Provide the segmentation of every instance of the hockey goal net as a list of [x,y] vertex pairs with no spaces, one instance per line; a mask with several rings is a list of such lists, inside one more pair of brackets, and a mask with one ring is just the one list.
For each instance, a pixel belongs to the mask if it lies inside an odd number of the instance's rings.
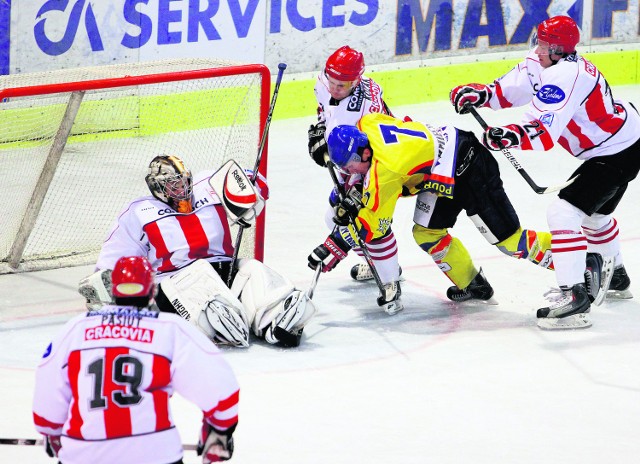
[[[219,167],[228,159],[234,159],[245,168],[253,168],[269,106],[270,74],[265,65],[250,65],[199,59],[185,59],[76,69],[41,73],[0,76],[0,194],[3,199],[0,203],[0,273],[35,270],[94,263],[101,245],[121,209],[135,197],[149,194],[144,179],[149,161],[158,154],[175,154],[183,159],[192,172]],[[262,214],[261,220],[244,234],[240,255],[261,259],[265,220]],[[266,175],[266,146],[259,170]]]

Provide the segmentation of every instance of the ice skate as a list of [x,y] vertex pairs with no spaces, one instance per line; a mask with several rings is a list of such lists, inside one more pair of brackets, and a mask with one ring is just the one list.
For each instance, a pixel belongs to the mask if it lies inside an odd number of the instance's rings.
[[587,291],[585,284],[580,283],[570,287],[561,286],[558,292],[552,297],[548,299],[553,301],[548,307],[544,307],[537,310],[537,323],[538,327],[549,330],[566,329],[574,329],[591,327],[592,323],[588,315],[591,305],[590,300],[590,296]]
[[613,275],[613,267],[614,261],[612,257],[604,258],[599,253],[587,253],[585,275],[585,282],[587,293],[591,302],[598,307],[604,300]]
[[393,315],[403,310],[404,308],[400,298],[401,296],[401,289],[399,281],[388,283],[383,285],[384,292],[380,294],[377,300],[378,305],[389,315]]
[[625,267],[622,265],[615,268],[612,277],[606,296],[607,299],[628,299],[633,298],[633,296],[629,289],[630,287],[630,279],[627,275]]
[[[359,263],[361,264],[354,265],[351,269],[350,274],[353,279],[357,281],[363,281],[370,280],[374,278],[370,266],[366,263]],[[399,267],[399,275],[403,274],[402,273],[402,269],[403,268]]]
[[494,292],[491,286],[486,279],[481,268],[478,273],[465,289],[461,289],[456,286],[449,287],[447,291],[447,296],[451,301],[458,302],[477,300],[487,304],[498,304],[496,300],[493,297]]

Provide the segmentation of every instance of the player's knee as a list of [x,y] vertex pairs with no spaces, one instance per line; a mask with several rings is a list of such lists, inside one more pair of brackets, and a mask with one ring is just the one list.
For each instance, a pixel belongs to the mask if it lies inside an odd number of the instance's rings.
[[413,237],[416,242],[424,251],[428,252],[444,238],[448,236],[447,229],[432,229],[426,228],[415,223],[412,230]]
[[580,231],[582,223],[586,215],[585,213],[575,206],[565,200],[557,198],[550,205],[547,210],[547,222],[551,231],[558,230],[563,230]]

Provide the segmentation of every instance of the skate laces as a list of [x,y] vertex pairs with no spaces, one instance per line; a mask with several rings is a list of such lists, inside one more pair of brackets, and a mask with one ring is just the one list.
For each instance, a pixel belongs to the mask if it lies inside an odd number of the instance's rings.
[[565,305],[572,300],[572,293],[571,289],[566,290],[556,287],[551,287],[542,295],[550,304],[550,308],[553,308]]

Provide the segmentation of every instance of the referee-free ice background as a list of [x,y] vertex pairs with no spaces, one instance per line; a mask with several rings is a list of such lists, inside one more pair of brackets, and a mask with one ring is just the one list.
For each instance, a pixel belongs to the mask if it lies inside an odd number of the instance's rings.
[[[353,254],[332,272],[321,275],[313,299],[319,311],[307,327],[300,348],[282,349],[254,341],[248,349],[224,349],[224,354],[238,376],[241,387],[239,426],[235,435],[236,451],[231,462],[242,464],[390,463],[487,464],[505,463],[622,464],[636,463],[640,452],[640,223],[638,210],[640,180],[630,186],[615,215],[619,223],[622,249],[636,299],[607,302],[591,310],[593,326],[587,330],[547,332],[535,327],[535,310],[545,303],[543,293],[555,285],[554,273],[508,257],[484,241],[463,212],[451,232],[462,240],[494,288],[498,305],[454,304],[444,296],[450,283],[411,237],[414,198],[400,199],[393,222],[403,270],[403,312],[389,317],[376,306],[377,285],[351,281],[348,270],[360,260]],[[93,271],[89,266],[0,276],[0,437],[39,438],[32,425],[31,404],[35,367],[49,341],[67,319],[83,311],[83,300],[76,291],[78,280]],[[327,237],[324,219],[331,182],[328,173],[314,164],[307,154],[306,130],[313,117],[271,123],[268,176],[272,196],[267,205],[266,263],[290,278],[301,290],[309,287],[313,272],[306,266],[308,253]],[[535,194],[499,151],[497,157],[506,189],[525,228],[546,230],[546,207],[556,196]],[[550,152],[515,153],[537,184],[551,186],[564,181],[579,164],[561,149]],[[451,124],[481,134],[480,128],[470,115],[457,115],[447,101],[392,109],[399,118],[405,115],[437,125]],[[184,443],[196,443],[201,412],[176,394],[172,401],[173,414]],[[0,446],[0,462],[53,463],[39,446]],[[493,125],[519,121],[523,108],[496,113],[482,109],[481,114]],[[640,103],[640,87],[615,87],[613,95]],[[184,463],[202,462],[192,451],[186,451]]]

